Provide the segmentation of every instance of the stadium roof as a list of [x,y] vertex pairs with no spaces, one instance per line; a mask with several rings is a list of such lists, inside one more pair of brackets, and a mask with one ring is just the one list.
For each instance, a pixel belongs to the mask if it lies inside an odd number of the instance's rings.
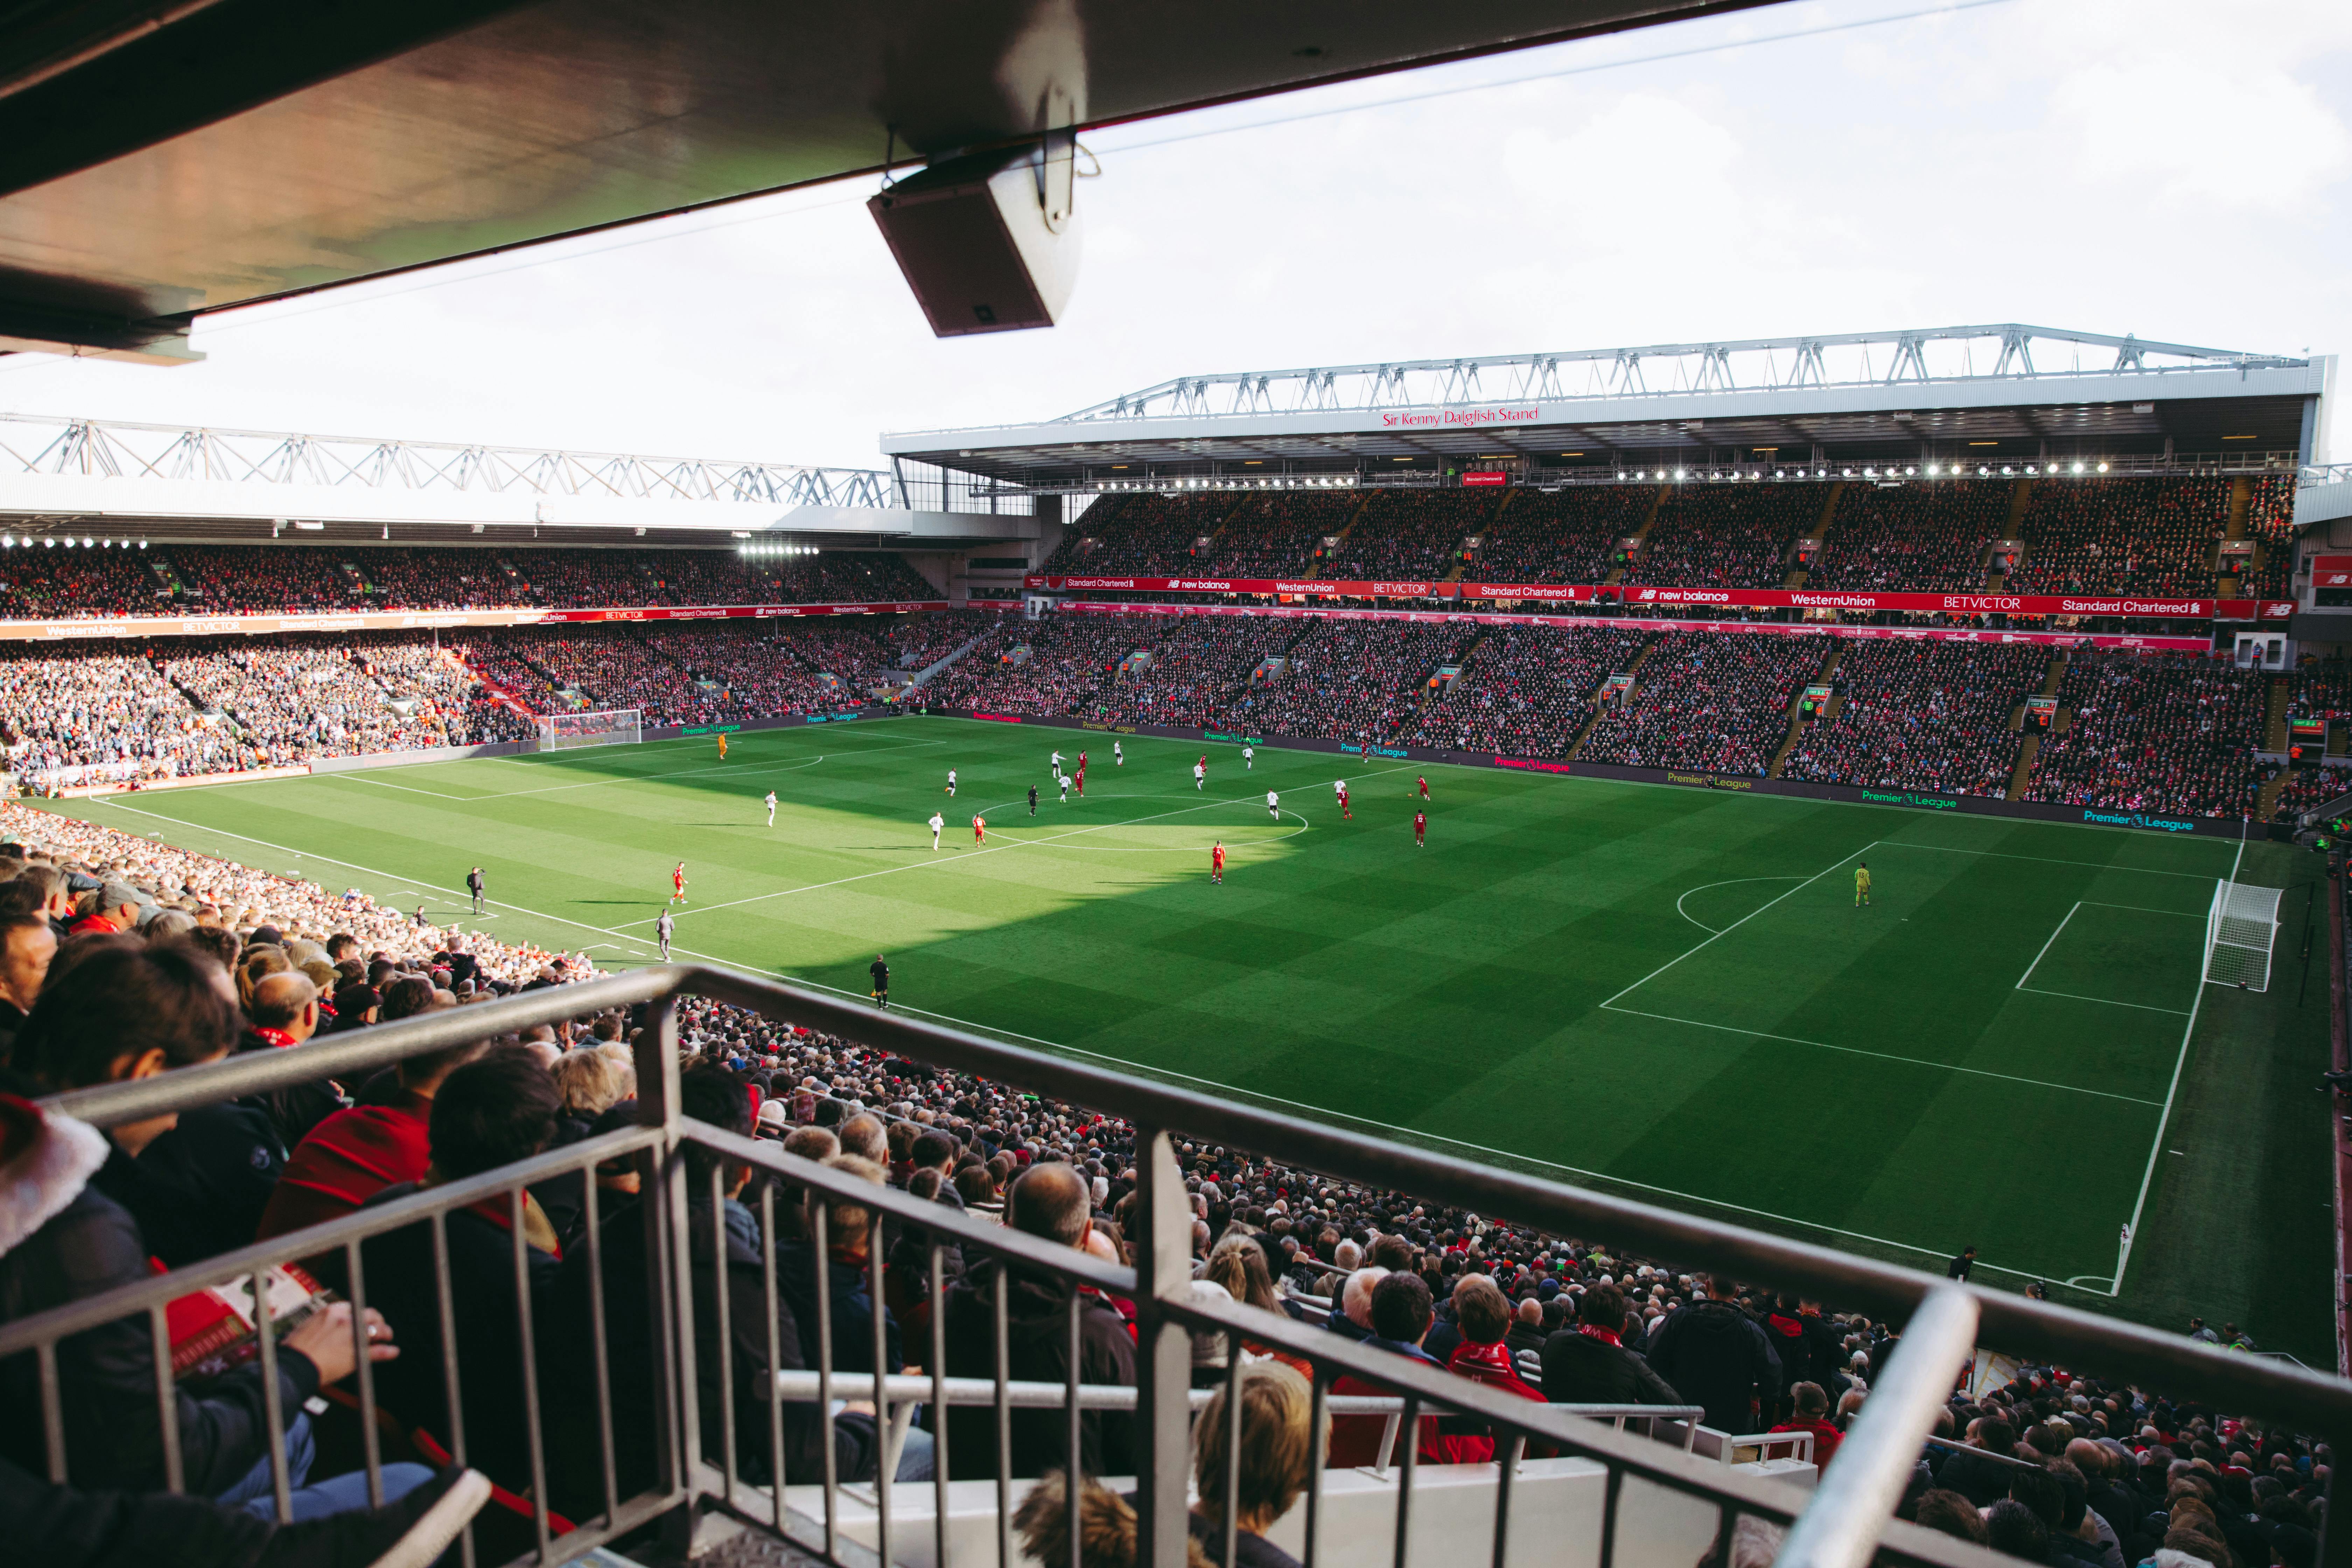
[[1318,367],[1181,377],[1043,423],[886,436],[886,454],[1027,488],[1091,489],[1142,479],[1250,470],[1306,475],[1440,468],[1499,458],[1569,478],[1611,476],[1626,463],[1779,463],[1922,457],[2013,459],[2090,456],[2167,465],[2192,460],[2291,468],[2322,459],[2320,408],[2336,361],[2213,349],[2011,323],[1904,331]]
[[855,5],[796,5],[764,0],[343,0],[331,6],[277,0],[21,0],[0,30],[0,349],[61,346],[158,361],[189,357],[182,341],[192,314],[677,211],[956,153],[1028,145],[1045,135],[1431,63],[1762,5],[1769,0],[1490,0],[1475,7],[1393,0],[867,0]]
[[734,546],[734,542],[950,551],[1036,537],[1031,515],[915,509],[887,472],[773,464],[136,424],[0,414],[0,546],[48,538],[215,540],[284,539],[299,542]]

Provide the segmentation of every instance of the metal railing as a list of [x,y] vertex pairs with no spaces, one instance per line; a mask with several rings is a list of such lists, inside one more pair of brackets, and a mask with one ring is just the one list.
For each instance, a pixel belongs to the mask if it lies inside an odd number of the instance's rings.
[[[1139,1563],[1181,1564],[1185,1552],[1193,1335],[1223,1339],[1227,1417],[1238,1423],[1245,1345],[1313,1366],[1314,1450],[1304,1509],[1306,1563],[1317,1563],[1330,1416],[1340,1378],[1383,1391],[1403,1431],[1432,1415],[1478,1424],[1494,1436],[1492,1561],[1505,1561],[1517,1464],[1534,1444],[1601,1467],[1596,1562],[1615,1563],[1630,1479],[1709,1511],[1719,1556],[1743,1514],[1788,1528],[1780,1563],[1841,1568],[1870,1562],[1987,1563],[1978,1549],[1891,1520],[1892,1510],[1975,1342],[2139,1384],[2341,1442],[2352,1431],[2352,1384],[2104,1318],[1229,1102],[728,971],[661,965],[368,1029],[330,1041],[60,1094],[47,1105],[100,1127],[368,1069],[472,1040],[627,1005],[646,1007],[635,1048],[643,1124],[0,1326],[0,1361],[29,1353],[37,1364],[41,1427],[51,1477],[70,1478],[62,1341],[104,1324],[143,1321],[151,1344],[168,1486],[182,1488],[164,1303],[194,1289],[251,1276],[287,1260],[341,1254],[357,1322],[371,1289],[364,1243],[421,1223],[428,1228],[451,1454],[467,1457],[465,1369],[455,1350],[460,1319],[498,1305],[457,1300],[447,1237],[459,1211],[501,1202],[510,1238],[527,1453],[504,1479],[528,1499],[533,1561],[561,1563],[656,1520],[685,1539],[704,1512],[724,1512],[845,1562],[837,1436],[846,1400],[872,1400],[878,1460],[912,1389],[941,1414],[974,1397],[971,1368],[948,1372],[947,1248],[1048,1285],[1074,1353],[1089,1291],[1135,1303],[1133,1394],[1089,1387],[1070,1353],[1059,1447],[1082,1456],[1087,1422],[1131,1399]],[[1192,1295],[1191,1207],[1173,1153],[1178,1134],[1558,1234],[1608,1237],[1616,1249],[1767,1282],[1905,1325],[1832,1465],[1811,1494],[1635,1434],[1244,1304]],[[675,1001],[685,993],[736,1005],[950,1070],[978,1075],[1121,1119],[1134,1129],[1139,1205],[1126,1268],[682,1117]],[[581,1171],[593,1353],[581,1368],[593,1398],[596,1472],[558,1478],[594,1504],[568,1531],[551,1513],[524,1222],[527,1186]],[[886,1235],[919,1233],[930,1339],[912,1385],[887,1368],[888,1312],[876,1310],[853,1346],[834,1321],[832,1205],[870,1215],[862,1283],[869,1304],[887,1300]],[[751,1407],[738,1394],[720,1166],[766,1178],[757,1198],[766,1368]],[[1015,1469],[1054,1468],[1050,1452],[1014,1462],[1009,1439],[1015,1407],[1004,1290],[959,1297],[960,1310],[993,1310],[992,1373],[977,1380],[994,1413],[996,1558],[1009,1568]],[[640,1225],[652,1350],[636,1367],[613,1361],[604,1247],[630,1235]],[[814,1366],[795,1375],[779,1326],[779,1245],[803,1246],[814,1268]],[[616,1459],[616,1379],[648,1379],[654,1459],[650,1479],[622,1476]],[[634,1159],[643,1185],[635,1219],[598,1225],[597,1164]],[[933,1562],[948,1563],[951,1422],[934,1418]],[[289,1490],[274,1343],[260,1336],[274,1489],[282,1516]],[[1406,1441],[1395,1467],[1394,1561],[1405,1563],[1421,1444]],[[353,1329],[370,1489],[381,1492],[374,1378]],[[892,1562],[893,1465],[877,1462],[872,1489],[876,1551]],[[818,1428],[820,1461],[787,1470],[786,1422]],[[713,1289],[698,1281],[695,1206],[709,1205]],[[801,1517],[785,1496],[791,1482],[822,1482],[822,1521]],[[778,1216],[806,1193],[806,1242],[779,1243]],[[1230,1474],[1222,1529],[1236,1529]],[[743,1470],[764,1449],[765,1482]]]

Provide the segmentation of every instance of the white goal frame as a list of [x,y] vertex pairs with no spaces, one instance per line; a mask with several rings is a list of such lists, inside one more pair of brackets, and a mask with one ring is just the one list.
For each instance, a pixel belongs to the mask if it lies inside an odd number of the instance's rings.
[[542,715],[538,718],[538,749],[542,752],[620,743],[641,743],[643,739],[642,710],[634,709],[576,711]]
[[2277,911],[2284,889],[2219,879],[2209,912],[2203,979],[2208,983],[2235,986],[2255,992],[2266,992],[2279,921]]

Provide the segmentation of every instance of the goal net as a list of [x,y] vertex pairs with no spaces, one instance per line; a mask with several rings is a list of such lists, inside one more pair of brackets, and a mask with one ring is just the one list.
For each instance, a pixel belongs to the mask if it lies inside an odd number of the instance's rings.
[[642,710],[634,709],[568,712],[541,716],[538,722],[540,750],[547,751],[620,743],[639,743],[642,740]]
[[2237,986],[2257,992],[2266,991],[2283,889],[2218,880],[2209,916],[2204,977],[2208,982]]

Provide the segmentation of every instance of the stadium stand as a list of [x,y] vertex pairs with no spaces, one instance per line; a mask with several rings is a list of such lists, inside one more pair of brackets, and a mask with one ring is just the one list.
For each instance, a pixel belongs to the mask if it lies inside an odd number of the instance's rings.
[[1531,757],[1560,757],[1594,713],[1595,694],[1608,675],[1626,670],[1645,639],[1642,634],[1607,628],[1589,630],[1538,626],[1501,628],[1487,636],[1472,652],[1461,674],[1441,699],[1429,704],[1400,738],[1412,744]]
[[1984,647],[1969,644],[1873,640],[1845,642],[1832,682],[1832,713],[1811,723],[1791,749],[1781,775],[1803,781],[2002,796],[2010,786],[2023,736],[2011,723],[2013,710],[2045,679],[2047,650],[2031,647]]
[[1217,576],[1257,578],[1300,574],[1316,564],[1316,552],[1323,538],[1340,535],[1370,498],[1358,491],[1315,493],[1284,492],[1263,496],[1249,495],[1228,515],[1208,571]]
[[2284,598],[2292,593],[2294,550],[2294,482],[2289,476],[2256,476],[2242,481],[2249,487],[2243,537],[2258,542],[2263,556],[2260,565],[2241,574],[2237,592],[2242,596],[2259,598]]
[[1464,539],[1482,533],[1494,513],[1501,493],[1491,489],[1441,489],[1433,491],[1376,491],[1345,540],[1325,558],[1319,575],[1346,579],[1444,580],[1460,561]]
[[1675,489],[1665,499],[1625,582],[1645,584],[1777,589],[1786,581],[1791,545],[1818,523],[1827,495],[1818,487],[1721,486]]
[[1388,622],[1339,621],[1292,648],[1281,679],[1244,692],[1233,708],[1229,722],[1268,732],[1326,736],[1362,742],[1389,741],[1415,721],[1429,677],[1475,639],[1475,632],[1454,626]]
[[1107,721],[1183,728],[1221,723],[1230,703],[1267,658],[1280,656],[1308,629],[1295,622],[1241,617],[1160,617],[1136,629],[1152,640],[1137,646],[1148,657],[1135,663],[1105,689],[1099,710]]
[[1791,703],[1823,660],[1822,639],[1751,634],[1676,632],[1662,637],[1642,668],[1630,698],[1601,711],[1578,754],[1585,760],[1636,766],[1707,770],[1760,777],[1787,733]]
[[2231,480],[2209,479],[2095,479],[2035,484],[2020,527],[2027,555],[2005,584],[2012,592],[2034,594],[2077,593],[2100,590],[2153,595],[2210,595],[2214,586],[2214,553],[2228,521]]
[[1068,525],[1069,531],[1042,570],[1045,572],[1176,576],[1208,570],[1210,556],[1196,550],[1198,540],[1213,535],[1227,515],[1244,503],[1243,495],[1226,492],[1197,496],[1116,495],[1100,498]]
[[1823,549],[1809,568],[1806,588],[1895,591],[1979,590],[1985,585],[1987,552],[2005,521],[2014,486],[2006,480],[1962,480],[1923,486],[1916,484],[1881,486],[1848,481],[1840,496]]
[[1657,494],[1656,486],[1571,487],[1552,492],[1521,490],[1500,510],[1470,571],[1476,578],[1499,583],[1601,583],[1612,568],[1615,542],[1636,532]]
[[2172,656],[2084,652],[2073,655],[2057,695],[2062,714],[2072,711],[2072,726],[2042,740],[2023,798],[2115,809],[2219,816],[2252,811],[2257,785],[2252,755],[2263,737],[2268,677],[2207,659]]
[[0,564],[0,618],[56,619],[157,614],[270,614],[378,609],[451,610],[541,607],[887,602],[934,599],[939,593],[894,553],[840,552],[780,561],[743,557],[730,551],[635,550],[583,551],[172,544],[147,550],[19,550]]

